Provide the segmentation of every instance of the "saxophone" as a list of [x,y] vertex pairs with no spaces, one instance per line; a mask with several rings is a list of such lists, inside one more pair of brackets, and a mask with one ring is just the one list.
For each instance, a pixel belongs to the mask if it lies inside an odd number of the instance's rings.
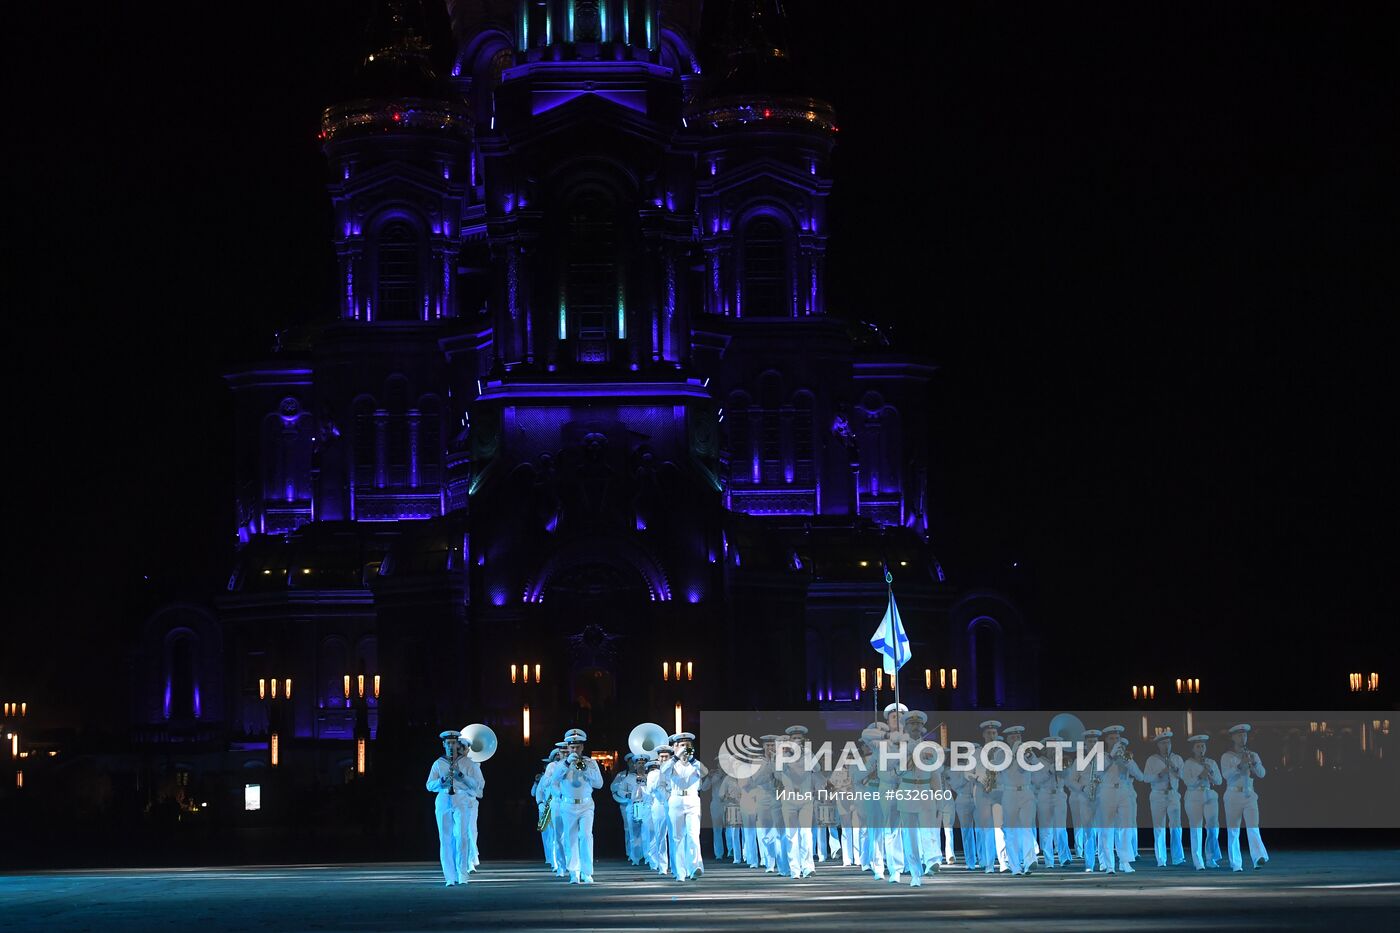
[[551,796],[546,801],[544,809],[537,823],[537,832],[543,832],[549,826],[552,816],[552,807],[553,797]]
[[989,793],[995,791],[997,787],[998,771],[989,769],[985,781],[983,783],[984,792]]
[[1096,770],[1085,792],[1087,799],[1092,802],[1096,800],[1099,786],[1102,781],[1102,773]]

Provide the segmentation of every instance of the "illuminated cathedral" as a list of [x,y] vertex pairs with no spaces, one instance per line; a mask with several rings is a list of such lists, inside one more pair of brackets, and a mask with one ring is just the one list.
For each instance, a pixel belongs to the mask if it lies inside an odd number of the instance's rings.
[[625,751],[627,731],[644,719],[696,728],[700,709],[866,709],[874,704],[871,635],[885,607],[887,566],[913,646],[903,685],[906,702],[931,708],[1008,707],[1034,702],[1033,635],[1007,597],[946,575],[935,554],[955,548],[930,527],[930,479],[931,364],[918,346],[892,346],[874,309],[830,307],[827,297],[828,201],[840,124],[831,106],[806,94],[790,56],[779,3],[733,0],[446,0],[452,48],[427,38],[423,9],[410,1],[384,5],[354,86],[320,120],[340,283],[317,324],[285,330],[266,356],[225,374],[235,401],[236,478],[229,528],[238,545],[225,590],[204,604],[168,605],[147,619],[137,657],[134,721],[143,748],[179,747],[195,767],[252,775],[274,765],[325,785],[432,756],[439,730],[485,721],[501,739],[501,762],[529,768],[567,726],[584,726],[595,748]]

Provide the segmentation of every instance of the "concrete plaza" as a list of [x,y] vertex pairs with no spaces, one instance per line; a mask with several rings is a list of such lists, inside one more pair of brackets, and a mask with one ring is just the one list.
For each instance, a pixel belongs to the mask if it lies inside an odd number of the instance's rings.
[[468,885],[445,889],[435,863],[407,863],[30,872],[0,873],[0,930],[91,931],[126,933],[257,931],[370,931],[744,929],[752,931],[925,928],[944,921],[961,928],[1050,931],[1121,930],[1129,927],[1179,930],[1392,929],[1400,912],[1400,850],[1278,851],[1265,871],[1237,873],[1143,866],[1134,874],[1107,876],[1074,870],[1042,871],[1026,879],[953,870],[928,879],[920,890],[878,881],[854,869],[824,864],[808,880],[796,881],[712,861],[704,878],[682,884],[619,861],[599,862],[594,886],[569,886],[536,862],[485,862]]

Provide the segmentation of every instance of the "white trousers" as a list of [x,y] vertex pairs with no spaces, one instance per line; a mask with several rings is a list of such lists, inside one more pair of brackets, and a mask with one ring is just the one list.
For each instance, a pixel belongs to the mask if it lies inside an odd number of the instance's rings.
[[445,793],[438,793],[435,804],[435,812],[440,844],[440,862],[445,882],[449,884],[466,883],[470,865],[470,833],[471,819],[467,802],[469,796],[465,794],[449,795]]
[[1181,801],[1180,795],[1176,791],[1168,790],[1164,791],[1152,790],[1150,797],[1150,803],[1154,832],[1154,851],[1157,864],[1164,867],[1168,864],[1168,837],[1170,833],[1170,864],[1175,865],[1186,861],[1182,844]]
[[1243,869],[1239,837],[1241,820],[1245,825],[1252,862],[1267,861],[1269,857],[1260,834],[1257,792],[1247,792],[1234,788],[1227,788],[1224,802],[1228,850],[1231,868],[1235,870]]
[[668,816],[673,847],[671,862],[672,873],[679,880],[685,880],[704,868],[700,846],[700,806],[698,798],[692,795],[670,797],[668,808]]
[[592,800],[582,804],[566,803],[562,805],[564,848],[567,869],[572,877],[591,878],[593,871],[593,825],[595,810]]
[[[1217,867],[1221,854],[1219,843],[1219,825],[1220,819],[1218,793],[1212,789],[1193,789],[1187,791],[1185,798],[1185,807],[1191,831],[1192,862],[1196,868],[1205,868],[1208,861],[1211,868]],[[1203,835],[1205,844],[1203,854]]]

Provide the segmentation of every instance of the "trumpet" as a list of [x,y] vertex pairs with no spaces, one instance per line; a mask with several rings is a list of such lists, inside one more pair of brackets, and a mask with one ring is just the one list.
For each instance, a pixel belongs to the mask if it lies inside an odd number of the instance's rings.
[[574,768],[581,772],[586,770],[589,758],[578,754],[574,754],[572,763]]

